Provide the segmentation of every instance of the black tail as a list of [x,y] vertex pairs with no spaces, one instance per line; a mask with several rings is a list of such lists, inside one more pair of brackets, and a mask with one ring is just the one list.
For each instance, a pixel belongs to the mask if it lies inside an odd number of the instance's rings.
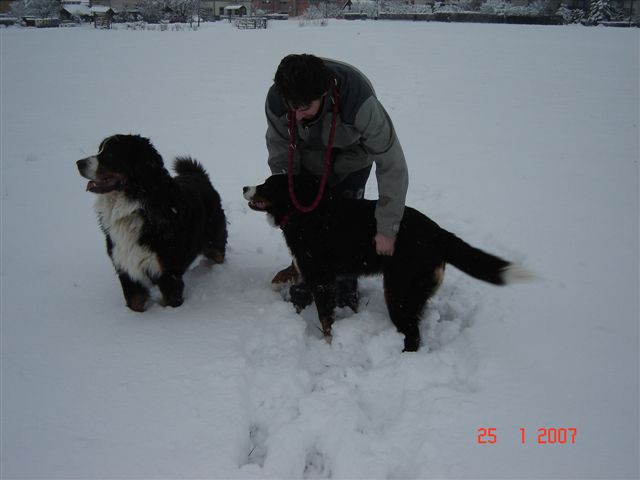
[[530,271],[523,267],[487,253],[468,244],[453,234],[447,232],[446,241],[446,251],[445,260],[467,274],[481,280],[497,285],[506,285],[512,283],[523,282],[533,280],[534,276]]
[[173,166],[174,171],[179,175],[200,175],[208,178],[208,174],[202,165],[197,161],[193,159],[189,156],[183,156],[179,157],[176,157]]

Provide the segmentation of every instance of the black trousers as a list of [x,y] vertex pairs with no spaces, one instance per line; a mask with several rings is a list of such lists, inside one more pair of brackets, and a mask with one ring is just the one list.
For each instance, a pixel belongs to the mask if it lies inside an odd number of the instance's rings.
[[363,169],[351,173],[340,182],[332,187],[332,191],[341,197],[352,199],[360,199],[364,198],[365,188],[366,184],[372,168],[372,165]]

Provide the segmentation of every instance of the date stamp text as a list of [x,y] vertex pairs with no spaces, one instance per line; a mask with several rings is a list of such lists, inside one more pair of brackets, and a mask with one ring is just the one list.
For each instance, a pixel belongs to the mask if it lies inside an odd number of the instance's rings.
[[[533,430],[523,427],[519,427],[520,441],[522,445],[533,443],[539,445],[575,445],[577,441],[577,428],[567,427],[543,427]],[[477,429],[477,441],[478,445],[493,445],[498,443],[499,436],[497,428],[482,427]]]

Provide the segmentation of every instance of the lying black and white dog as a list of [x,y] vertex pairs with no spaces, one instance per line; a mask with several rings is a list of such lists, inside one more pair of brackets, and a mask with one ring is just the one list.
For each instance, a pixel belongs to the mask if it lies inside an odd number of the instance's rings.
[[[311,290],[325,338],[330,339],[332,325],[334,321],[336,276],[384,274],[385,299],[391,319],[399,331],[405,335],[405,351],[416,351],[420,345],[419,321],[427,301],[435,292],[443,280],[445,265],[449,263],[475,278],[498,285],[533,279],[533,275],[524,268],[470,246],[453,234],[441,228],[433,221],[415,209],[407,207],[397,236],[394,255],[390,257],[377,255],[373,241],[376,232],[375,201],[334,198],[328,191],[316,210],[309,213],[300,213],[291,202],[286,174],[270,176],[262,185],[243,188],[244,196],[253,210],[266,212],[281,229],[301,275]],[[295,194],[303,204],[310,205],[318,190],[318,181],[312,176],[296,176],[295,181]]]
[[158,285],[166,305],[176,307],[183,303],[183,275],[198,255],[202,254],[218,263],[224,262],[227,239],[227,226],[219,195],[213,187],[205,170],[199,163],[189,157],[178,157],[173,165],[177,176],[172,177],[164,166],[162,158],[147,138],[136,135],[114,135],[103,140],[96,155],[77,161],[77,166],[81,175],[89,180],[86,190],[98,194],[95,206],[100,226],[106,237],[107,250],[120,280],[127,306],[138,313],[144,311],[153,285]]

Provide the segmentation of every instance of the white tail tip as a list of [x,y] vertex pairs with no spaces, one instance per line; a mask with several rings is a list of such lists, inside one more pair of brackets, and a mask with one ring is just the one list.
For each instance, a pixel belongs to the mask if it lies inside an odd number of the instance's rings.
[[532,272],[525,267],[521,265],[516,264],[512,264],[502,269],[501,274],[503,280],[505,284],[521,283],[525,283],[530,282],[537,280],[537,276]]

